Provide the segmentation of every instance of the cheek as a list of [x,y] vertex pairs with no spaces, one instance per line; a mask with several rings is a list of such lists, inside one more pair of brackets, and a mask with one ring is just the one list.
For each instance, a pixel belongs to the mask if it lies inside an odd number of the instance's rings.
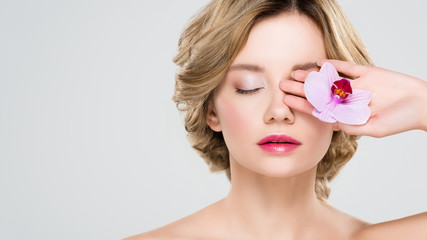
[[240,104],[236,101],[232,99],[226,99],[222,99],[217,101],[216,103],[218,115],[222,130],[225,134],[229,132],[240,132],[252,124],[249,116],[254,115],[253,109],[251,109],[244,104]]
[[316,158],[320,160],[326,153],[329,147],[332,138],[333,132],[333,124],[321,122],[316,118],[312,116],[306,115],[303,116],[305,124],[304,125],[304,129],[305,134],[304,138],[306,143],[307,143],[305,147],[307,147],[311,153],[316,155]]
[[254,102],[248,103],[247,100],[241,98],[241,96],[235,97],[229,96],[227,97],[223,97],[218,99],[215,105],[216,105],[217,112],[222,130],[223,135],[227,145],[229,148],[233,148],[233,145],[246,142],[249,140],[252,141],[253,135],[253,130],[257,128],[257,123],[259,126],[259,113],[255,112],[255,109],[261,109],[254,106]]

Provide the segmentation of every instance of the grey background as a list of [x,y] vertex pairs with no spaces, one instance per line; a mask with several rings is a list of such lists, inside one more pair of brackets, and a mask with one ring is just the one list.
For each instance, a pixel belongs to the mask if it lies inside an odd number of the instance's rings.
[[[84,0],[63,1],[43,0],[37,1],[1,1],[0,8],[0,239],[118,239],[153,229],[186,216],[224,197],[229,189],[229,183],[224,174],[210,174],[205,163],[190,147],[186,139],[182,118],[171,99],[176,68],[171,59],[176,54],[179,35],[187,21],[206,1],[106,1]],[[379,222],[427,211],[427,160],[426,153],[427,133],[420,131],[411,131],[381,139],[362,137],[358,152],[333,183],[331,201],[337,208],[370,222]],[[339,2],[364,39],[377,65],[426,79],[427,34],[425,29],[427,5],[425,1],[348,0]]]

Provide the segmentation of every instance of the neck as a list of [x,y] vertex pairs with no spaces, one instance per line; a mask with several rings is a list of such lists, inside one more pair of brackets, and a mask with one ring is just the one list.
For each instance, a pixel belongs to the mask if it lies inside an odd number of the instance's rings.
[[224,207],[227,211],[230,224],[252,236],[267,237],[271,237],[273,233],[282,236],[297,237],[307,231],[309,226],[317,219],[322,206],[317,198],[314,190],[316,171],[316,167],[297,175],[290,177],[270,177],[249,170],[242,166],[230,158],[232,182],[230,191],[227,197],[223,200]]

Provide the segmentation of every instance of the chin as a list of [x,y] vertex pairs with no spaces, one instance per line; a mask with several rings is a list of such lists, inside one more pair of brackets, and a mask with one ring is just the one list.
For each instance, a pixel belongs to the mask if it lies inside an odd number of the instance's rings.
[[251,166],[248,170],[250,170],[259,174],[267,177],[278,178],[286,178],[304,175],[307,174],[315,174],[318,162],[305,162],[301,159],[293,159],[279,158],[281,159],[275,158],[277,159],[269,159],[262,162],[262,163],[255,166]]

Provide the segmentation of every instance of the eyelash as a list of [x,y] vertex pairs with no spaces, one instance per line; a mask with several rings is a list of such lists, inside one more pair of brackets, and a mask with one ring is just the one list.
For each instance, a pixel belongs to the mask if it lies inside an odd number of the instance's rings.
[[256,93],[258,90],[263,89],[261,88],[257,88],[249,90],[236,89],[236,91],[235,92],[239,94],[246,94],[248,95]]

